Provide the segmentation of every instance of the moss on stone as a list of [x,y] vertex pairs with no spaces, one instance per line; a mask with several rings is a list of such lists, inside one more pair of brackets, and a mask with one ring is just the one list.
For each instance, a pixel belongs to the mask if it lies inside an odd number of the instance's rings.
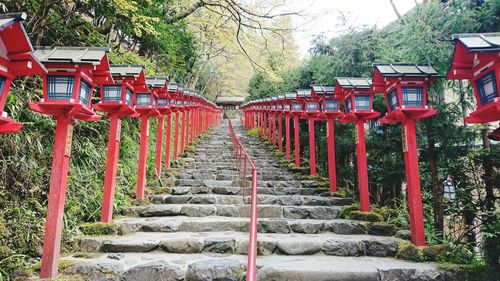
[[442,253],[447,250],[445,245],[439,244],[441,245],[431,245],[425,246],[422,248],[423,254],[427,260],[434,261],[436,261],[438,256]]
[[86,223],[79,225],[79,229],[86,235],[108,235],[117,234],[119,228],[115,225],[110,223],[94,222],[95,223]]
[[395,225],[386,223],[384,222],[375,222],[373,223],[369,223],[367,229],[367,233],[372,235],[385,236],[392,236],[396,233],[396,229]]
[[9,247],[2,245],[0,247],[0,261],[8,257],[12,254],[12,250]]
[[365,221],[370,222],[382,222],[384,221],[384,217],[383,219],[382,215],[372,212],[365,212],[359,211],[355,210],[357,211],[352,211],[350,215],[350,219]]
[[93,253],[79,252],[81,253],[76,253],[72,256],[75,258],[79,258],[92,259],[98,258],[104,254],[100,253]]
[[341,218],[348,219],[350,218],[350,214],[354,211],[359,211],[360,209],[360,205],[356,203],[355,204],[347,205],[343,206],[341,210]]
[[398,244],[397,255],[396,253],[396,258],[406,260],[418,262],[421,262],[425,260],[421,249],[420,249],[408,241],[401,240]]

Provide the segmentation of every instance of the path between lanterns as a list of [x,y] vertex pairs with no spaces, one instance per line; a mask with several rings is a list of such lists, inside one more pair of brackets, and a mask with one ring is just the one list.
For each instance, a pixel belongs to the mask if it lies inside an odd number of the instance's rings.
[[[121,235],[82,238],[79,243],[80,251],[99,254],[73,254],[62,258],[66,264],[62,270],[66,274],[80,274],[87,280],[244,280],[247,258],[250,195],[243,197],[235,167],[233,149],[226,119],[206,135],[193,154],[183,159],[187,164],[178,174],[175,186],[164,189],[164,194],[150,195],[150,204],[126,210],[127,217],[115,220]],[[258,237],[258,280],[440,280],[444,278],[432,264],[405,262],[394,258],[398,242],[398,238],[366,235],[366,223],[339,219],[341,206],[352,202],[348,199],[320,196],[325,191],[316,187],[313,181],[295,181],[291,173],[277,161],[273,152],[259,141],[246,135],[237,121],[235,128],[248,152],[258,169],[259,232]]]

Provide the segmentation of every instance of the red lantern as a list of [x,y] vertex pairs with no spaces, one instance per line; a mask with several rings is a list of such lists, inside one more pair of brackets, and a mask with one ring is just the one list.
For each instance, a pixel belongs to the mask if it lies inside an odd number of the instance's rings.
[[[455,46],[452,65],[445,79],[467,79],[471,83],[476,101],[476,110],[472,112],[465,118],[465,122],[470,123],[485,123],[500,120],[500,64],[499,47],[500,33],[485,33],[481,34],[457,34],[453,36]],[[489,136],[495,140],[500,140],[500,126]]]
[[435,70],[430,66],[423,66],[407,64],[374,64],[374,73],[371,93],[383,93],[386,98],[388,113],[379,121],[383,123],[389,123],[402,122],[402,140],[406,171],[408,198],[412,236],[412,241],[416,246],[421,246],[425,245],[425,241],[423,215],[418,160],[415,125],[416,120],[435,115],[437,111],[428,107],[426,104],[427,88],[431,82],[435,82],[439,76]]
[[106,48],[66,47],[46,47],[36,50],[35,55],[45,66],[49,71],[43,82],[43,98],[38,102],[29,104],[30,109],[45,114],[52,115],[56,121],[56,133],[54,142],[52,172],[50,183],[46,224],[40,278],[53,278],[57,273],[63,218],[65,195],[73,131],[73,125],[74,119],[92,121],[99,120],[100,116],[95,114],[90,105],[92,94],[95,84],[100,83],[112,83],[113,79],[109,71],[109,65]]
[[47,71],[43,65],[33,56],[33,48],[23,27],[22,23],[27,17],[26,13],[12,13],[10,14],[4,14],[0,15],[0,39],[3,47],[0,50],[0,133],[7,133],[16,132],[20,130],[23,125],[8,117],[7,113],[3,111],[7,100],[12,80],[18,76],[39,75],[45,74]]
[[347,77],[336,78],[336,84],[335,91],[337,95],[343,98],[344,102],[345,116],[339,120],[343,123],[351,122],[356,123],[356,134],[355,138],[356,144],[356,150],[358,169],[358,182],[360,197],[360,207],[362,211],[369,212],[370,208],[368,182],[368,171],[366,155],[365,134],[364,126],[367,120],[378,116],[380,113],[373,111],[373,94],[369,92],[371,85],[371,79],[367,78]]
[[336,179],[335,149],[334,132],[334,124],[335,120],[343,115],[342,111],[340,109],[340,99],[335,93],[335,86],[317,85],[312,85],[312,95],[318,97],[320,101],[320,112],[318,115],[318,120],[327,120],[327,148],[328,162],[329,182],[330,192],[337,192]]
[[97,110],[108,113],[110,120],[110,126],[108,140],[108,145],[104,183],[103,204],[102,203],[101,221],[108,223],[112,221],[114,198],[115,182],[117,170],[119,147],[120,143],[121,121],[121,117],[137,114],[133,108],[134,90],[136,81],[140,81],[144,79],[144,67],[135,65],[110,65],[110,71],[114,80],[101,85],[100,90],[101,101],[99,103],[92,105]]
[[158,97],[157,104],[157,109],[159,113],[157,116],[157,126],[156,147],[155,170],[157,178],[161,178],[162,157],[163,139],[164,119],[164,115],[170,113],[169,101],[167,85],[168,81],[168,78],[147,78],[146,83],[153,93]]
[[292,103],[295,96],[295,94],[289,93],[285,93],[284,95],[284,99],[282,103],[283,108],[283,112],[285,116],[285,155],[287,160],[291,160],[290,136],[290,117],[292,116],[291,111],[292,113]]

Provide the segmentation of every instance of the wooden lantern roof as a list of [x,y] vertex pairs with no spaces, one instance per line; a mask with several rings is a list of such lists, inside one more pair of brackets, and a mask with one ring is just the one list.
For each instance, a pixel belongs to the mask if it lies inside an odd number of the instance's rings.
[[335,86],[331,85],[311,85],[312,89],[312,91],[314,94],[323,95],[334,95],[335,91]]
[[397,80],[434,80],[441,76],[429,65],[404,64],[400,63],[394,64],[379,63],[375,63],[373,66],[374,72],[372,80],[371,92],[376,93],[385,93],[387,83],[396,81]]
[[8,73],[14,76],[37,75],[44,74],[48,71],[33,53],[33,48],[22,23],[27,17],[25,12],[20,13],[0,14],[0,39],[2,43],[0,46],[0,60],[8,60]]
[[167,89],[169,80],[167,77],[151,77],[146,79],[146,83],[150,88],[163,89]]
[[445,79],[473,79],[473,68],[480,68],[493,61],[493,62],[500,63],[500,57],[498,54],[500,51],[500,33],[472,33],[468,34],[456,34],[452,36],[455,45],[452,64]]
[[36,47],[35,56],[47,67],[49,71],[56,71],[60,69],[77,68],[75,69],[89,70],[96,80],[95,83],[103,83],[112,82],[113,80],[110,71],[109,73],[110,66],[107,54],[109,53],[109,48],[101,47],[63,47],[57,46],[55,47]]

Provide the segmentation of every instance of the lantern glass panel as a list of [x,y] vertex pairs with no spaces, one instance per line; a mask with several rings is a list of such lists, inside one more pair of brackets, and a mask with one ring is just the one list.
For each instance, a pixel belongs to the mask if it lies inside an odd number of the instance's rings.
[[338,101],[336,100],[326,100],[326,111],[338,111],[339,107],[338,105]]
[[167,106],[167,98],[160,98],[158,102],[158,106],[165,107]]
[[74,76],[47,76],[48,88],[48,100],[68,100],[72,98],[73,87],[74,83]]
[[351,98],[348,98],[346,101],[347,112],[353,111],[352,110],[352,102]]
[[388,100],[390,111],[392,111],[397,107],[398,107],[397,90],[393,90],[388,96]]
[[422,106],[423,104],[423,88],[421,87],[402,87],[403,99],[403,105],[408,106]]
[[80,83],[79,100],[84,104],[88,104],[91,94],[91,85],[88,83],[82,80],[81,79]]
[[158,103],[158,100],[155,96],[153,99],[153,107],[156,107]]
[[310,111],[316,111],[318,110],[318,106],[317,102],[307,102],[307,110]]
[[129,105],[131,105],[133,98],[133,94],[132,90],[131,90],[127,88],[126,87],[126,91],[125,102]]
[[176,103],[175,99],[170,99],[170,104],[175,106],[176,104]]
[[176,102],[177,106],[182,106],[183,105],[183,101],[181,100],[177,100],[177,104]]
[[293,110],[297,111],[301,111],[302,109],[302,105],[298,103],[294,103],[292,109],[293,107]]
[[370,96],[356,96],[354,97],[355,101],[355,109],[358,110],[369,110],[371,109],[370,104]]
[[492,71],[477,79],[476,82],[479,92],[480,100],[481,105],[484,105],[494,101],[497,96],[498,98],[498,93],[497,86],[495,78],[495,71]]
[[147,93],[143,93],[141,94],[137,94],[136,97],[137,101],[136,102],[138,106],[150,106],[151,96],[151,95]]
[[114,85],[104,85],[104,101],[111,101],[109,102],[116,101],[120,101],[121,99],[121,94],[122,86]]
[[289,105],[284,105],[283,107],[285,111],[290,111],[290,105],[288,104]]

